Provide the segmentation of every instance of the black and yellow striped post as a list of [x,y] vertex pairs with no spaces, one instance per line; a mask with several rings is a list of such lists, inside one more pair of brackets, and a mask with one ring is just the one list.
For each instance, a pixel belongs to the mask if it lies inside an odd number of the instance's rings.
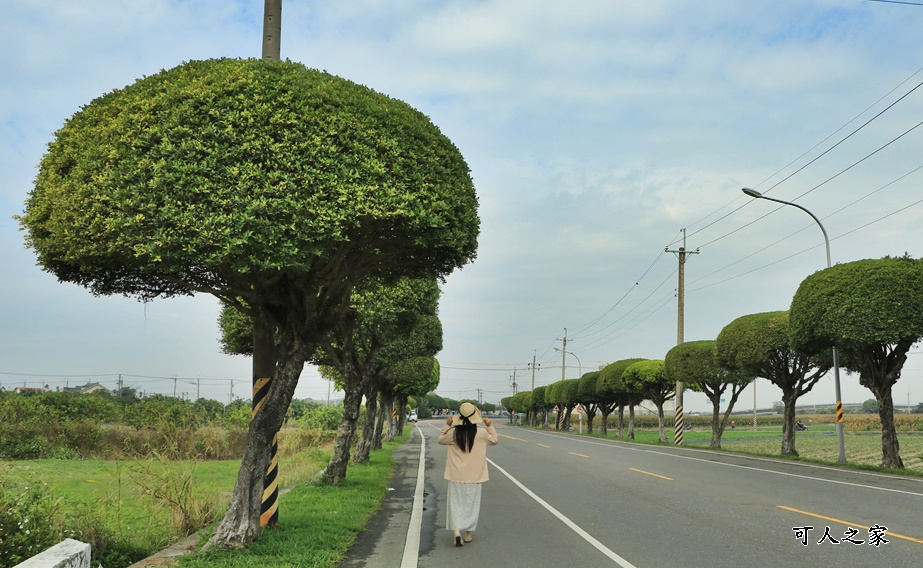
[[[275,433],[271,446],[270,463],[264,481],[264,489],[262,495],[260,511],[260,524],[264,527],[272,527],[278,525],[278,445],[277,441],[278,433]],[[253,418],[262,405],[269,390],[272,378],[255,378],[253,384]]]
[[684,424],[683,411],[682,406],[677,406],[675,410],[674,442],[674,445],[683,445]]

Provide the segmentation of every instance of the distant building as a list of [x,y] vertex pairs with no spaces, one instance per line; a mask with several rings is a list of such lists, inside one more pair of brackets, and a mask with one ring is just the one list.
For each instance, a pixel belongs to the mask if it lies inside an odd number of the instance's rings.
[[101,392],[113,396],[115,395],[111,390],[97,382],[95,383],[88,383],[85,385],[73,387],[67,387],[62,390],[65,392],[84,394],[96,393]]
[[48,388],[38,387],[17,387],[13,390],[18,393],[44,393],[48,392]]

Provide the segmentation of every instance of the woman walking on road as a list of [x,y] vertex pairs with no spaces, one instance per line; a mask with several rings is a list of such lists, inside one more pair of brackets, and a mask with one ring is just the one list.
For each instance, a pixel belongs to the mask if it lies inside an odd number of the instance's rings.
[[[447,518],[446,529],[454,531],[455,547],[462,547],[462,536],[460,532],[465,531],[464,542],[472,542],[472,533],[476,530],[480,507],[482,483],[488,480],[488,473],[486,455],[486,446],[498,444],[498,436],[489,418],[482,418],[480,411],[474,404],[466,402],[461,405],[458,415],[449,417],[440,433],[438,444],[449,446],[444,477],[448,481]],[[483,423],[487,429],[480,429],[476,426]]]

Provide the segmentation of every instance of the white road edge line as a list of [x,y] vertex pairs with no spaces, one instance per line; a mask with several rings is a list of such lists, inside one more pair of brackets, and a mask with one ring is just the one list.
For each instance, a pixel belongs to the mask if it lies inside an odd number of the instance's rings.
[[570,528],[610,559],[612,560],[623,568],[636,568],[635,566],[611,550],[599,541],[593,537],[526,487],[493,461],[488,458],[488,462],[497,470],[501,472],[528,495],[550,512]]
[[413,506],[400,568],[416,568],[418,564],[423,514],[425,467],[425,447],[426,439],[421,429],[415,423],[414,428],[420,435],[420,452],[417,479],[413,500]]

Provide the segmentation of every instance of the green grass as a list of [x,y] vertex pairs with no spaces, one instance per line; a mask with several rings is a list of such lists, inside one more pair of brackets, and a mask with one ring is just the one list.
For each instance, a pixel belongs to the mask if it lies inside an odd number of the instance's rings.
[[258,567],[262,568],[287,567],[333,568],[339,564],[359,533],[378,510],[387,492],[389,479],[394,466],[393,451],[407,439],[407,434],[385,445],[382,451],[373,452],[369,463],[349,465],[345,481],[335,486],[329,486],[317,483],[299,485],[280,498],[280,527],[263,532],[260,538],[243,550],[210,550],[182,558],[180,564],[184,568]]
[[[213,511],[212,517],[220,518],[227,507],[240,465],[239,460],[206,461],[121,460],[43,460],[8,461],[0,463],[0,474],[8,491],[15,495],[29,487],[46,487],[47,494],[62,503],[61,509],[64,514],[77,515],[81,526],[89,522],[79,511],[93,511],[93,523],[98,523],[116,539],[130,545],[138,559],[154,553],[186,535],[176,527],[172,510],[164,502],[148,497],[139,483],[149,486],[164,486],[187,505],[204,505]],[[280,485],[284,487],[308,481],[329,462],[330,450],[328,446],[298,452],[280,459]],[[95,527],[79,526],[74,537],[88,542],[87,532],[99,534]],[[191,493],[186,494],[180,489],[182,480],[191,475]],[[118,561],[105,563],[108,568],[128,565],[121,556]]]
[[[5,462],[7,480],[11,485],[24,487],[46,482],[53,495],[64,499],[66,503],[90,505],[106,520],[108,529],[117,535],[131,535],[136,543],[153,551],[178,537],[172,529],[170,511],[147,497],[135,481],[140,479],[140,469],[149,463],[141,461],[66,460],[40,460]],[[180,461],[166,465],[155,462],[149,465],[162,476],[175,479],[184,474],[193,475],[196,490],[194,498],[212,501],[216,507],[226,506],[229,493],[233,487],[239,465],[237,461],[190,462]]]
[[[723,451],[779,457],[781,453],[781,427],[759,427],[755,430],[745,425],[734,429],[726,429],[721,439]],[[822,463],[837,464],[839,453],[834,424],[819,424],[810,426],[808,432],[796,432],[796,448],[802,460]],[[847,432],[844,436],[844,445],[847,462],[862,469],[878,469],[881,461],[881,437],[879,432]],[[906,469],[905,474],[923,475],[923,435],[910,432],[899,432],[900,452]],[[691,447],[707,448],[712,434],[708,429],[699,428],[684,433],[684,442]],[[655,429],[635,429],[635,443],[659,444],[659,432]],[[608,438],[616,440],[614,430],[610,429]],[[672,443],[674,433],[667,431],[667,439]]]

